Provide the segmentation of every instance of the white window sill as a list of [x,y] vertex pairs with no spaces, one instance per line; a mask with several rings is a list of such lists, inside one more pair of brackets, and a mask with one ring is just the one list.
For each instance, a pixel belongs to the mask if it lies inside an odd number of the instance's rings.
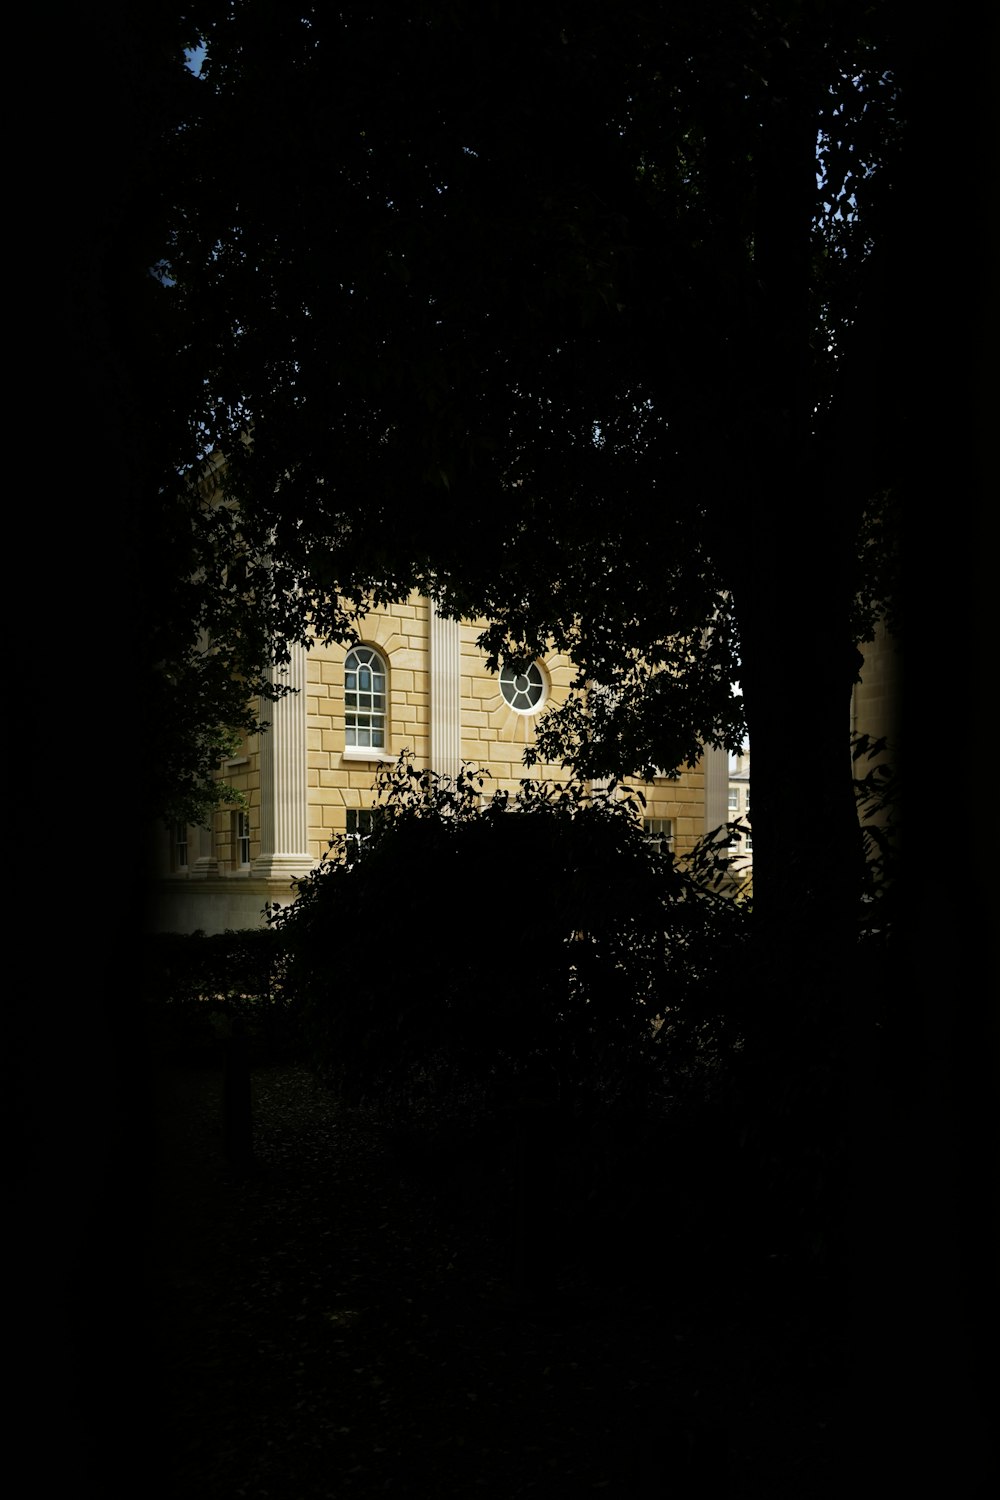
[[382,749],[371,747],[348,746],[343,749],[341,761],[356,762],[394,763],[398,757]]

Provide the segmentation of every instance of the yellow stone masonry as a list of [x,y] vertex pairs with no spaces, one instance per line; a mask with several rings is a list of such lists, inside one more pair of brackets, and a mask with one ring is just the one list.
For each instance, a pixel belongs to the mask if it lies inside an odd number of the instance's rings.
[[[384,751],[346,745],[345,662],[350,646],[315,644],[306,657],[305,724],[308,851],[313,862],[323,857],[332,836],[346,832],[348,811],[372,806],[375,778],[380,762],[394,762],[403,750],[410,750],[417,767],[429,765],[431,740],[431,605],[417,594],[361,619],[358,629],[360,643],[376,649],[387,665],[387,713]],[[556,764],[523,765],[523,756],[535,733],[536,715],[516,711],[504,700],[498,676],[490,672],[476,640],[484,624],[472,621],[458,626],[460,739],[460,757],[490,773],[489,788],[515,794],[522,779],[565,780],[568,772]],[[187,870],[165,861],[164,873],[179,903],[182,879],[189,882],[181,921],[214,931],[212,923],[187,917],[198,891],[205,897],[236,888],[235,876],[246,884],[245,907],[261,892],[264,899],[275,899],[274,889],[239,861],[237,808],[217,811],[213,821],[208,879],[195,881],[193,863],[203,849],[197,829],[189,831],[190,861]],[[645,817],[672,820],[675,852],[683,856],[705,832],[705,777],[700,766],[673,781],[633,782],[646,796]],[[247,798],[250,823],[250,865],[261,853],[261,761],[259,740],[254,736],[218,773]],[[552,652],[537,661],[546,687],[540,711],[564,701],[576,672],[568,657]],[[226,910],[236,910],[228,893]]]
[[[369,761],[345,760],[344,663],[349,647],[315,644],[308,656],[308,721],[309,851],[315,860],[323,855],[332,836],[346,831],[346,811],[373,805],[375,775],[380,759],[393,759],[408,748],[419,766],[428,763],[430,736],[429,603],[414,594],[409,600],[365,617],[359,624],[359,640],[378,649],[388,665],[389,716],[385,757],[374,754]],[[504,701],[497,676],[487,670],[485,656],[476,642],[485,622],[473,621],[461,625],[461,758],[490,772],[490,788],[516,793],[522,779],[561,780],[568,774],[560,765],[541,763],[529,770],[523,763],[524,750],[533,738],[534,717],[516,711]],[[698,769],[673,782],[661,777],[654,782],[629,781],[645,794],[647,818],[673,819],[676,851],[685,854],[704,831],[704,776]],[[546,707],[564,702],[576,672],[569,658],[553,652],[540,660],[546,686]],[[252,809],[259,804],[258,752],[254,741],[250,767],[232,783],[251,797],[251,831],[259,825]],[[221,859],[223,842],[229,840],[229,814],[218,814],[216,827]]]

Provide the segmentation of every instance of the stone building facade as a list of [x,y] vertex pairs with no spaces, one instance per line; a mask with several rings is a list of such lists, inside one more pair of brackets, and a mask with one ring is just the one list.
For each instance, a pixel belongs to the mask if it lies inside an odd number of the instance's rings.
[[[161,850],[152,923],[159,930],[211,932],[260,925],[265,903],[285,903],[294,897],[294,882],[318,863],[333,835],[364,831],[365,814],[374,802],[374,779],[380,763],[393,762],[407,749],[418,767],[453,776],[468,761],[489,772],[488,789],[516,791],[522,778],[566,779],[562,767],[540,764],[527,771],[522,762],[540,713],[564,699],[575,674],[570,659],[554,652],[538,660],[523,674],[490,672],[477,642],[482,624],[446,620],[425,597],[413,596],[368,616],[359,624],[360,645],[294,647],[286,681],[297,691],[266,708],[269,730],[250,739],[219,771],[245,797],[246,807],[217,811],[210,829],[177,828]],[[696,769],[642,783],[647,831],[683,856],[706,831],[726,820],[727,758],[724,752],[708,751]]]
[[738,877],[742,885],[752,878],[753,850],[750,805],[750,746],[746,743],[737,753],[729,758],[727,821],[732,822],[740,821],[747,830],[741,834],[740,840],[731,851],[731,874]]

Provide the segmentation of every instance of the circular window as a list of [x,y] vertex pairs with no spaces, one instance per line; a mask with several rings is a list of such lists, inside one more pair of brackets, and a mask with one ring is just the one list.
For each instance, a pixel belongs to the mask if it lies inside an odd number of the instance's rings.
[[534,663],[522,671],[509,666],[504,668],[500,674],[500,688],[505,701],[512,708],[519,712],[530,713],[537,709],[542,701],[545,691],[544,681],[539,667]]

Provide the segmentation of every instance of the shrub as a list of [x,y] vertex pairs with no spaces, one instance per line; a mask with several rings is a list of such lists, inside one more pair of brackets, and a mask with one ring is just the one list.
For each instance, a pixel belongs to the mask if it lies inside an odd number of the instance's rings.
[[146,939],[143,989],[148,1033],[157,1051],[209,1058],[217,1054],[219,1039],[228,1034],[234,1021],[240,1021],[254,1057],[277,1061],[299,1049],[298,1011],[285,981],[285,962],[281,938],[273,928],[228,930],[220,934],[155,934]]
[[335,838],[321,867],[303,883],[298,899],[271,919],[287,946],[289,984],[302,1001],[306,1032],[317,1063],[348,1095],[419,1109],[421,1100],[468,1109],[529,1089],[569,1103],[663,1090],[667,1056],[673,1066],[670,1086],[730,1043],[722,1016],[729,949],[742,940],[747,915],[644,838],[636,797],[616,785],[592,795],[579,780],[556,785],[524,781],[518,796],[486,795],[487,774],[466,766],[454,782],[414,768],[406,756],[379,776],[371,835],[359,844]]

